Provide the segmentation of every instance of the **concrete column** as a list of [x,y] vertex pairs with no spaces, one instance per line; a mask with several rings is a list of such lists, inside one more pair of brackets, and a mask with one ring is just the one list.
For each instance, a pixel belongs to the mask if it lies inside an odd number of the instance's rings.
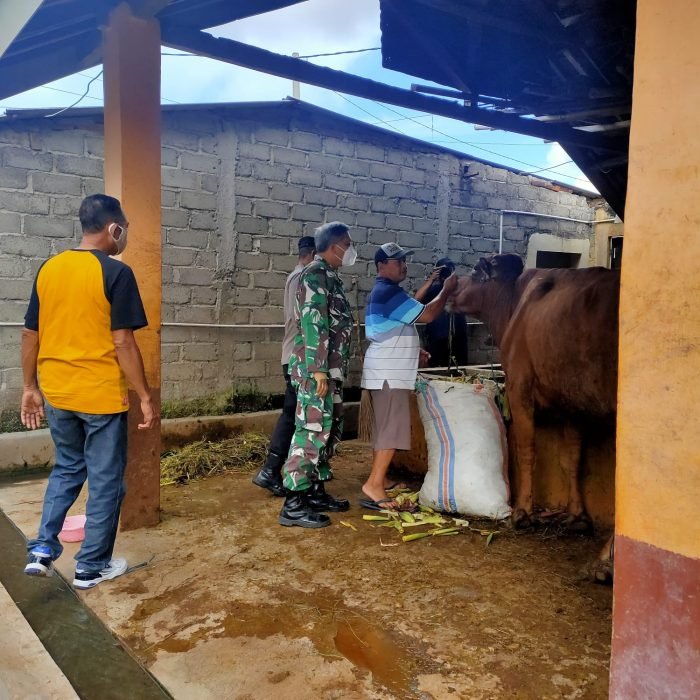
[[616,532],[611,685],[611,698],[700,698],[700,448],[697,425],[700,417],[700,234],[700,110],[700,55],[696,43],[700,32],[700,4],[695,0],[677,0],[672,3],[638,0],[632,121],[620,316],[619,404],[617,437]]
[[[107,193],[120,199],[129,221],[129,244],[122,258],[134,270],[145,306],[149,325],[135,334],[144,359],[147,377],[153,392],[156,409],[160,414],[161,239],[160,102],[160,27],[156,20],[133,17],[127,4],[122,4],[111,13],[103,38],[104,72],[105,188]],[[122,512],[121,529],[131,529],[157,523],[159,519],[159,484],[160,424],[148,431],[138,431],[136,427],[141,416],[138,397],[130,391],[128,467],[126,477],[128,489]]]

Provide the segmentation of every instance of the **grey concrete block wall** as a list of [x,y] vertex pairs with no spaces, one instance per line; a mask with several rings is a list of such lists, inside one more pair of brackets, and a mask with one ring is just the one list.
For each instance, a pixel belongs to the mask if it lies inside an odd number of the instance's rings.
[[[162,136],[163,338],[163,395],[167,398],[186,398],[244,385],[271,394],[283,390],[279,359],[284,279],[295,264],[295,241],[325,221],[340,220],[350,225],[359,254],[357,264],[342,272],[348,294],[360,318],[375,274],[373,256],[378,246],[391,239],[415,251],[406,288],[418,288],[435,259],[449,254],[462,274],[482,255],[498,250],[500,209],[509,209],[592,220],[592,200],[539,180],[302,105],[272,103],[266,108],[239,107],[164,111]],[[76,211],[83,196],[102,190],[103,153],[101,116],[68,116],[51,119],[21,119],[0,124],[0,321],[21,322],[35,273],[44,259],[76,244],[80,237]],[[591,227],[530,216],[508,214],[504,220],[504,251],[525,254],[530,234],[544,232],[566,237],[589,237]],[[20,392],[19,328],[0,325],[0,409],[14,406]],[[486,361],[490,355],[484,333],[474,330],[474,362]],[[353,361],[353,381],[357,382],[360,362]],[[138,246],[138,230],[132,230],[131,245]],[[236,327],[208,327],[195,324],[222,324]]]

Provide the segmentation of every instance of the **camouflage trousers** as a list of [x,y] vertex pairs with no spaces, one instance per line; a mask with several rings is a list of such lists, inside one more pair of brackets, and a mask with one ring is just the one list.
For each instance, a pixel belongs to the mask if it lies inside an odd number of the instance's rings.
[[326,396],[321,398],[316,395],[316,382],[312,377],[293,384],[297,390],[297,404],[295,418],[295,430],[287,459],[282,471],[284,488],[294,491],[302,491],[308,489],[313,481],[327,481],[333,477],[329,461],[341,439],[343,427],[342,383],[328,379],[328,390]]

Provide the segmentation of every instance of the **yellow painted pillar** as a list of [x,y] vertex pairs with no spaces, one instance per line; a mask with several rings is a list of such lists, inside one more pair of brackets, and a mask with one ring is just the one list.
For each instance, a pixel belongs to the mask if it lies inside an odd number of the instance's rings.
[[700,51],[700,4],[695,0],[638,0],[632,121],[620,312],[619,395],[617,454],[615,579],[610,693],[612,698],[700,698],[700,389],[700,137]]
[[[104,73],[105,192],[120,199],[129,221],[129,244],[122,259],[133,268],[143,298],[149,325],[135,334],[144,360],[147,379],[152,389],[157,412],[160,413],[161,238],[160,103],[160,26],[156,20],[133,17],[127,4],[121,4],[112,13],[103,35]],[[159,521],[159,480],[160,424],[148,431],[137,431],[140,415],[138,396],[130,392],[128,467],[126,472],[127,492],[121,516],[122,530],[154,524]]]

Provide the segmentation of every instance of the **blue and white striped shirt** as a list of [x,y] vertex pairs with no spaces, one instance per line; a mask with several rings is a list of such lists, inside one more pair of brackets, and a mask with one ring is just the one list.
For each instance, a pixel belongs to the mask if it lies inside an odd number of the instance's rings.
[[369,297],[365,316],[366,336],[371,342],[365,356],[361,386],[368,389],[381,389],[385,380],[391,388],[414,389],[418,365],[420,344],[418,334],[414,324],[424,309],[424,305],[408,295],[397,283],[382,277],[378,277]]

